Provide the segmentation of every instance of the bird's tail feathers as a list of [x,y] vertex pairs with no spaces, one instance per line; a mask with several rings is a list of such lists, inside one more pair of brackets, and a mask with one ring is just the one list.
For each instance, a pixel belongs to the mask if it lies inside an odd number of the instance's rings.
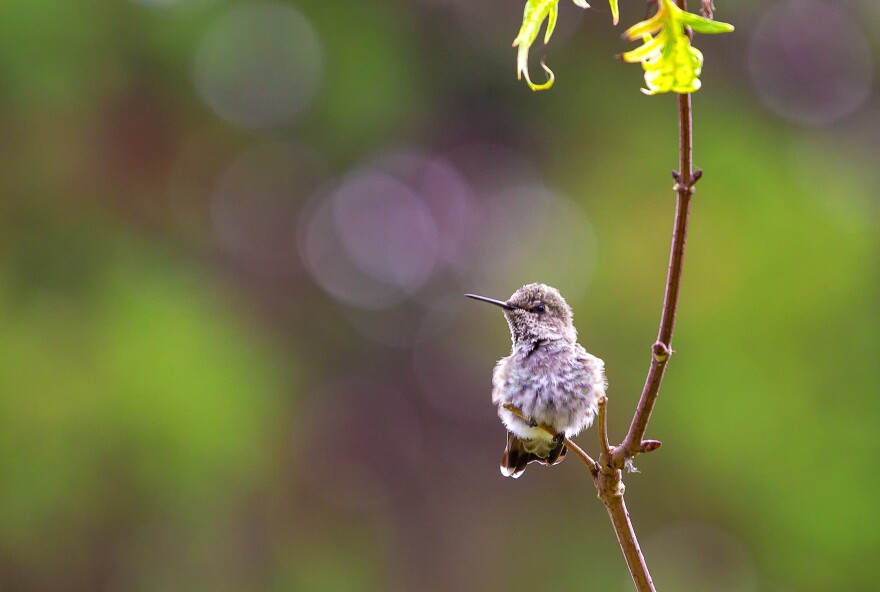
[[524,472],[526,465],[532,462],[538,462],[550,466],[562,462],[567,452],[567,448],[563,442],[555,443],[550,441],[532,440],[523,440],[508,432],[507,437],[507,443],[500,464],[500,470],[504,476],[517,478]]

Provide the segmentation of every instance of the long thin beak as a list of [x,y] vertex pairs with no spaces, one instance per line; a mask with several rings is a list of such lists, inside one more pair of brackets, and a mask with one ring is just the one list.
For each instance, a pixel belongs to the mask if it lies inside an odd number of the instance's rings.
[[465,296],[473,299],[493,304],[503,308],[507,310],[513,310],[515,307],[506,302],[482,296],[478,295],[470,294],[465,294]]

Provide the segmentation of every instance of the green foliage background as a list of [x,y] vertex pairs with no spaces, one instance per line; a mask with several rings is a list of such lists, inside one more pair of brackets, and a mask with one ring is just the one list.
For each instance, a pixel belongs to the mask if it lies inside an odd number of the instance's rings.
[[[466,290],[503,298],[524,281],[553,281],[570,297],[584,344],[608,363],[612,437],[623,435],[642,384],[658,320],[673,211],[670,171],[676,164],[675,98],[640,95],[641,71],[611,59],[626,48],[606,15],[563,6],[551,55],[558,82],[550,93],[531,93],[514,79],[513,39],[522,10],[517,2],[340,1],[288,1],[313,25],[324,50],[321,81],[308,108],[290,124],[259,132],[237,129],[213,114],[193,84],[193,56],[207,27],[238,2],[1,1],[0,9],[0,590],[627,590],[629,578],[603,509],[578,463],[529,470],[519,482],[502,479],[496,467],[504,438],[488,400],[492,363],[507,351],[506,330],[498,314],[453,299]],[[665,442],[626,479],[630,509],[660,590],[769,591],[869,590],[877,584],[880,514],[877,503],[880,405],[878,274],[878,94],[873,90],[860,109],[824,126],[798,126],[766,109],[749,78],[749,38],[769,3],[718,1],[719,17],[738,26],[735,34],[697,40],[706,57],[702,90],[695,95],[696,163],[707,172],[697,191],[673,360],[648,434]],[[322,292],[295,256],[300,229],[291,223],[281,248],[295,255],[260,267],[238,257],[217,240],[211,213],[212,186],[237,155],[267,140],[292,143],[322,166],[293,176],[288,206],[304,213],[316,188],[393,145],[443,153],[465,143],[489,143],[525,156],[547,186],[571,199],[589,218],[597,247],[591,276],[582,253],[531,247],[547,275],[526,277],[514,266],[493,284],[479,273],[435,277],[398,313],[358,311]],[[367,335],[405,324],[422,301],[449,296],[448,323],[424,345],[386,346]],[[879,59],[880,14],[872,2],[845,2]],[[642,3],[623,3],[623,24],[642,18]],[[565,289],[586,273],[587,290]],[[446,401],[472,401],[457,415]],[[579,439],[593,452],[593,431]]]

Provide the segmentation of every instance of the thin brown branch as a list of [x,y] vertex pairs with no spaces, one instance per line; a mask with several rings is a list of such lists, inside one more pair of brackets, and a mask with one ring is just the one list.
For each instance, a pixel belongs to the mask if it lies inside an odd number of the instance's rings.
[[615,450],[610,446],[607,431],[607,399],[603,394],[597,402],[597,427],[600,449],[600,460],[599,471],[594,474],[594,482],[599,496],[606,508],[613,525],[617,539],[638,592],[655,592],[654,586],[629,517],[623,496],[625,489],[621,476],[621,470],[610,465]]
[[[674,189],[677,195],[676,210],[661,319],[657,338],[652,347],[651,363],[638,405],[626,436],[620,446],[608,449],[607,427],[604,398],[599,402],[599,436],[602,449],[600,472],[594,475],[594,482],[612,521],[617,538],[638,592],[656,592],[631,523],[623,497],[624,488],[621,479],[621,470],[637,453],[654,451],[662,444],[658,441],[644,439],[650,417],[657,399],[669,359],[673,353],[672,342],[679,299],[691,201],[695,185],[703,171],[693,169],[692,118],[692,101],[690,93],[678,96],[679,126],[679,169],[672,174],[676,182]],[[686,0],[676,0],[679,7],[686,10]],[[704,11],[713,5],[710,1],[702,1]]]
[[[694,187],[702,174],[701,170],[694,171],[692,155],[692,106],[690,94],[680,94],[678,98],[679,122],[679,169],[673,173],[677,202],[664,299],[657,340],[652,347],[652,357],[648,373],[639,402],[625,439],[615,450],[611,465],[620,468],[643,449],[642,443],[661,385],[669,359],[673,353],[672,342],[679,298],[691,203]],[[677,0],[679,6],[686,10],[686,0]]]
[[591,458],[587,453],[569,438],[565,438],[565,443],[567,447],[575,453],[594,475],[598,472],[598,463]]
[[593,478],[599,497],[605,506],[611,520],[618,541],[637,590],[641,592],[655,592],[654,586],[626,507],[624,499],[624,487],[621,470],[611,465],[614,449],[610,446],[607,431],[607,397],[601,396],[598,401],[597,428],[601,453],[599,471]]
[[597,428],[600,446],[600,461],[605,465],[609,460],[613,452],[610,445],[607,430],[607,399],[604,395],[599,398],[597,405]]
[[643,556],[630,520],[623,496],[623,491],[618,494],[602,498],[614,527],[620,547],[624,554],[631,576],[638,592],[656,592],[654,585]]

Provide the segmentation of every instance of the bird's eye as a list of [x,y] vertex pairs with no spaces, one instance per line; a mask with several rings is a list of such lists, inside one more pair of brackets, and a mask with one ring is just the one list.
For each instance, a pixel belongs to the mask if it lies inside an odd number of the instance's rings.
[[544,304],[539,304],[533,308],[533,311],[537,313],[543,313],[547,310],[546,309]]

